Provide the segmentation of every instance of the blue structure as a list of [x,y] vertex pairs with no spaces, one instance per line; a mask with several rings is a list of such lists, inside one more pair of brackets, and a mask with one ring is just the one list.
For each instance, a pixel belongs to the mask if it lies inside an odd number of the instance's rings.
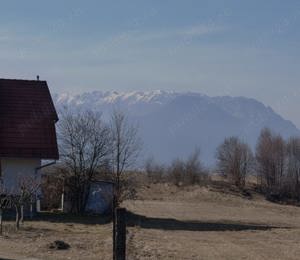
[[92,182],[91,184],[89,196],[88,201],[86,208],[86,212],[88,213],[97,214],[104,214],[110,211],[111,211],[113,199],[113,183],[111,182],[102,181],[98,181],[96,182]]

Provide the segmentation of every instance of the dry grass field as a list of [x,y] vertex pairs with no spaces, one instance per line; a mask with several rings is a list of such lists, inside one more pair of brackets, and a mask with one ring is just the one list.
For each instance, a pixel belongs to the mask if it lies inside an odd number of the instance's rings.
[[[141,217],[135,221],[136,226],[129,228],[129,247],[130,259],[299,259],[300,251],[300,208],[291,206],[278,205],[265,201],[262,196],[255,194],[252,199],[244,198],[237,194],[230,194],[212,190],[207,188],[192,187],[184,191],[168,186],[158,188],[155,200],[149,200],[148,195],[150,191],[145,190],[140,200],[127,202],[127,207],[136,214],[146,216],[146,218]],[[174,196],[167,196],[168,192]]]
[[[36,221],[27,221],[18,233],[10,231],[7,236],[0,238],[0,259],[62,259],[111,259],[112,244],[111,233],[111,224],[96,223],[99,222],[93,218],[84,219],[78,218],[70,218],[66,216],[62,218],[51,217],[44,220]],[[62,240],[70,245],[70,249],[66,250],[56,250],[48,248],[50,244],[56,240]],[[9,224],[13,230],[13,223],[9,223]],[[6,229],[10,226],[6,225]]]
[[[231,188],[221,189],[214,187],[200,187],[178,188],[171,185],[158,184],[145,187],[139,191],[137,200],[123,202],[130,212],[128,227],[128,259],[287,259],[299,259],[300,251],[300,208],[292,206],[275,204],[267,201],[259,194],[251,191],[251,195],[244,196]],[[63,218],[43,218],[43,220],[25,223],[21,231],[17,233],[11,232],[5,237],[0,239],[0,257],[10,259],[111,259],[111,224],[99,223],[97,219]],[[49,244],[55,240],[62,240],[71,245],[70,249],[61,251],[49,249]]]

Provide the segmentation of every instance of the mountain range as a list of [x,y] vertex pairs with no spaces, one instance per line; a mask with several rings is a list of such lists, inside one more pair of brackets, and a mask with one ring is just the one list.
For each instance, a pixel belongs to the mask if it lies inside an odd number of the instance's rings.
[[103,113],[104,119],[108,119],[111,112],[115,109],[120,109],[128,114],[128,118],[139,125],[139,134],[143,142],[143,158],[152,157],[160,162],[167,163],[176,158],[186,158],[195,148],[200,148],[202,161],[209,166],[214,164],[216,147],[228,136],[237,136],[250,144],[253,150],[262,127],[267,127],[287,138],[293,135],[300,135],[299,129],[290,121],[284,119],[271,108],[252,98],[226,96],[218,97],[211,97],[197,93],[188,92],[184,93],[163,91],[159,90],[146,92],[139,91],[129,92],[106,92],[96,91],[77,95],[67,94],[54,94],[54,102],[57,107],[67,106],[73,109],[87,109]]

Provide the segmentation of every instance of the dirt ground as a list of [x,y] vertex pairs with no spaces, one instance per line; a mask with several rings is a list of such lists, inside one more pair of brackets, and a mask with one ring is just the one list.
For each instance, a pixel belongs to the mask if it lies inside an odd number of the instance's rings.
[[[126,202],[126,207],[136,215],[136,219],[129,229],[129,237],[128,248],[130,259],[299,259],[300,251],[300,207],[281,205],[268,202],[261,195],[252,193],[252,198],[246,198],[235,192],[215,190],[214,188],[193,187],[183,190],[169,185],[157,186],[142,191],[139,200]],[[156,189],[155,200],[149,200],[150,192]]]
[[[265,200],[262,196],[254,192],[247,196],[230,189],[222,190],[211,187],[191,187],[183,190],[170,185],[161,184],[146,187],[139,191],[137,201],[127,201],[123,204],[129,209],[127,244],[128,259],[287,259],[299,259],[300,251],[300,207],[274,204]],[[55,219],[51,218],[26,223],[18,233],[10,232],[6,237],[0,238],[0,258],[15,259],[111,259],[112,244],[111,235],[111,224],[100,223],[94,219],[81,219],[71,218]],[[58,251],[49,249],[48,245],[55,240],[62,240],[70,244],[71,248],[65,251]]]
[[[101,224],[97,219],[91,218],[70,218],[67,216],[58,218],[54,217],[46,218],[46,220],[34,221],[26,221],[19,232],[15,232],[13,223],[5,223],[5,228],[7,232],[5,237],[0,238],[0,259],[75,259],[111,259],[112,245],[111,232],[111,224]],[[70,249],[66,250],[58,250],[50,249],[49,244],[57,240],[62,240],[70,245]]]

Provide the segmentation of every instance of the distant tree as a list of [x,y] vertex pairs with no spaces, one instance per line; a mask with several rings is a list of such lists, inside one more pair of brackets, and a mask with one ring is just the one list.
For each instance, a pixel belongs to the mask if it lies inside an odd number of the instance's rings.
[[138,135],[138,127],[131,123],[125,113],[120,110],[114,110],[113,114],[112,114],[110,123],[111,143],[111,150],[112,154],[111,158],[112,166],[113,176],[115,183],[116,196],[117,200],[117,205],[122,199],[122,174],[131,167],[135,164],[141,150],[141,141]]
[[279,135],[278,135],[273,138],[273,155],[274,171],[275,183],[281,186],[283,182],[285,177],[286,157],[286,143],[284,139]]
[[280,189],[283,182],[284,177],[285,173],[286,153],[286,143],[280,135],[275,135],[267,128],[262,130],[257,142],[256,151],[257,170],[261,184],[268,192],[272,192]]
[[292,197],[293,197],[299,200],[300,198],[300,138],[298,137],[292,137],[288,140],[287,145],[287,171],[286,175],[287,175],[286,185],[288,186],[288,190],[292,193]]
[[61,118],[59,126],[59,132],[60,150],[62,163],[66,176],[69,180],[68,184],[72,195],[72,200],[71,211],[78,213],[83,213],[85,210],[89,194],[91,181],[95,178],[98,169],[105,165],[111,151],[110,130],[107,124],[102,121],[100,114],[90,111],[82,111],[75,113],[66,109],[61,112]]
[[202,181],[207,177],[207,173],[202,164],[200,158],[200,149],[198,148],[196,148],[194,152],[189,156],[185,164],[185,170],[184,179],[184,183],[187,185],[199,184]]
[[198,148],[186,159],[188,160],[184,160],[178,159],[174,160],[168,170],[168,180],[178,186],[183,185],[191,185],[198,184],[205,180],[207,177],[207,172],[204,168],[201,162],[200,157],[200,151]]
[[145,170],[148,178],[150,182],[155,183],[157,183],[162,182],[165,176],[165,172],[166,170],[164,166],[164,165],[158,163],[152,158],[150,158],[146,161],[145,166]]
[[185,163],[184,161],[179,159],[175,159],[172,163],[168,170],[168,177],[169,181],[178,186],[182,185],[183,183],[184,174],[185,170]]
[[241,141],[236,137],[231,137],[225,139],[223,143],[218,147],[217,152],[217,164],[219,171],[235,185],[242,188],[245,184],[245,179],[247,175],[251,172],[253,165],[254,159],[253,154],[249,145]]
[[274,178],[271,177],[272,165],[272,155],[271,155],[273,147],[272,142],[272,134],[270,130],[271,129],[266,128],[261,130],[261,132],[257,142],[256,149],[256,157],[257,173],[261,184],[267,187],[271,187],[274,183]]

